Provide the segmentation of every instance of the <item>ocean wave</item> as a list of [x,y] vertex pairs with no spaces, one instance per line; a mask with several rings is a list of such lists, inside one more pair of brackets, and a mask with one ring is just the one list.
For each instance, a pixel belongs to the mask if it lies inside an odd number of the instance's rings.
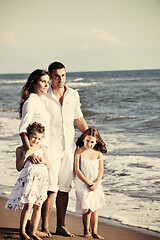
[[87,119],[87,117],[91,117],[97,115],[97,112],[89,110],[84,109],[83,112],[84,115]]
[[83,81],[85,79],[83,78],[77,78],[73,80],[74,82]]
[[[10,108],[0,108],[0,112],[18,112],[18,109]],[[0,99],[1,99],[1,98],[0,97]]]
[[137,119],[137,117],[135,116],[117,116],[113,117],[108,117],[104,118],[104,121],[115,121],[119,120],[132,119]]
[[5,84],[13,84],[26,83],[26,79],[22,79],[24,80],[4,80],[0,83]]
[[4,117],[0,117],[0,130],[1,128],[0,134],[0,138],[3,139],[9,137],[17,136],[18,135],[18,131],[20,122],[20,119],[16,118],[10,118]]
[[75,88],[76,87],[84,87],[89,86],[96,85],[99,83],[95,82],[87,82],[89,83],[81,82],[67,82],[67,86]]

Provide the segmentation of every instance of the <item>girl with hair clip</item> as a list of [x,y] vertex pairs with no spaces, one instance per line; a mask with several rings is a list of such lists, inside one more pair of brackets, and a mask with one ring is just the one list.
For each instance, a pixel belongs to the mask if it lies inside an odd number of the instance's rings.
[[[41,212],[41,207],[43,203],[47,198],[48,182],[48,169],[50,168],[50,164],[47,149],[46,147],[40,144],[43,137],[45,129],[40,123],[35,122],[27,127],[27,136],[29,140],[30,147],[27,151],[24,145],[17,147],[16,152],[16,167],[18,171],[22,171],[16,182],[11,194],[6,204],[5,208],[12,210],[22,209],[20,221],[20,235],[21,239],[27,240],[32,238],[36,240],[42,239],[37,235],[37,228],[39,223]],[[41,158],[41,164],[34,164],[30,161],[30,157],[33,153],[37,155]],[[29,215],[33,206],[33,212],[31,220],[31,227],[29,235],[26,232],[26,227]]]
[[[76,203],[76,210],[77,214],[82,214],[82,217],[84,229],[84,237],[88,238],[105,239],[97,233],[98,225],[98,209],[102,207],[105,203],[104,195],[101,184],[101,178],[102,180],[104,166],[103,165],[103,153],[107,152],[106,146],[97,130],[94,128],[88,128],[78,139],[76,143],[78,148],[75,153],[74,167],[76,176],[75,179]],[[90,232],[90,222],[91,223],[92,235]]]

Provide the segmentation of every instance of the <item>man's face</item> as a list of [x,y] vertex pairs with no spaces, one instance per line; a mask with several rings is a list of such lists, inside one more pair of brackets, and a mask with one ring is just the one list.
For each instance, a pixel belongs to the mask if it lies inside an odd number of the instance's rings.
[[58,89],[63,88],[66,80],[66,72],[65,68],[61,68],[63,69],[57,69],[52,71],[52,73],[50,77],[51,82],[52,80],[52,85],[53,89]]

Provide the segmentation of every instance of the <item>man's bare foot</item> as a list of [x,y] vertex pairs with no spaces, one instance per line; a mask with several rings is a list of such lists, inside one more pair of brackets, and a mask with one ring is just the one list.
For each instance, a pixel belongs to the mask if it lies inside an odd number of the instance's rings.
[[37,240],[41,240],[43,239],[38,236],[39,235],[33,234],[31,233],[30,235],[32,239]]
[[19,234],[21,238],[21,240],[30,240],[31,239],[30,236],[25,233],[26,232],[22,233],[21,230]]
[[84,234],[84,238],[92,238],[92,236],[90,232],[89,231],[85,233]]
[[74,237],[76,235],[71,233],[70,233],[68,229],[66,227],[62,226],[60,227],[62,228],[58,228],[56,231],[56,234],[59,235],[70,237]]
[[48,237],[48,234],[44,232],[37,230],[36,233],[37,236],[41,238],[46,237]]
[[47,237],[52,237],[51,233],[50,233],[49,229],[45,228],[41,231],[45,234],[46,234]]
[[92,233],[92,237],[98,239],[105,239],[103,237],[96,233]]

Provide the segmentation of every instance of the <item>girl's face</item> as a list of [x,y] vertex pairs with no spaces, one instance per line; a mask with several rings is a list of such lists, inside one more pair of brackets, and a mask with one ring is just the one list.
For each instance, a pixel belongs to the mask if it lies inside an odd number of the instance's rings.
[[96,138],[90,135],[88,135],[84,138],[83,142],[84,140],[84,146],[86,149],[93,148],[94,148],[94,147],[96,144]]
[[42,76],[41,76],[37,83],[34,87],[34,92],[39,96],[43,94],[43,93],[47,93],[47,91],[49,87],[49,80],[50,82],[49,77],[48,75],[44,75]]
[[34,132],[30,135],[29,136],[29,141],[31,146],[38,145],[41,141],[43,137],[44,134],[42,133],[40,133],[36,131]]

